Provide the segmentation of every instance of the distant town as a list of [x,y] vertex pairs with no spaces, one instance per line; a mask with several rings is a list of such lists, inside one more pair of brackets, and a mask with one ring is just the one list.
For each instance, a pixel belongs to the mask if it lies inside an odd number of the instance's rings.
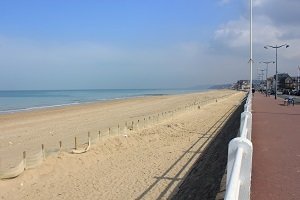
[[[300,88],[299,90],[300,84],[300,77],[295,76],[291,76],[287,73],[280,73],[278,75],[277,94],[288,94],[293,95],[300,96]],[[266,92],[266,91],[270,94],[274,94],[275,92],[275,83],[276,75],[269,77],[265,80],[253,80],[253,88],[258,91]],[[233,83],[232,88],[238,90],[249,90],[250,86],[250,81],[248,80],[238,80],[234,85]]]

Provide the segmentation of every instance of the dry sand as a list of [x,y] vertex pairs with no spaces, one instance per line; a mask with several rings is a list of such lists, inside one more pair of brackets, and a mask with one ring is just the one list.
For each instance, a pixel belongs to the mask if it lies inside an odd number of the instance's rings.
[[[0,157],[12,157],[24,150],[36,147],[43,143],[56,143],[62,138],[72,138],[76,133],[89,132],[94,133],[115,125],[165,111],[168,111],[210,98],[214,100],[199,109],[189,110],[175,114],[172,118],[165,119],[157,124],[142,130],[132,131],[125,136],[121,135],[110,137],[104,137],[90,148],[92,149],[84,154],[77,155],[66,153],[61,153],[57,156],[48,157],[38,168],[27,170],[16,179],[0,180],[0,199],[123,199],[166,199],[173,192],[199,155],[199,149],[216,133],[217,125],[226,112],[236,105],[240,103],[245,94],[240,92],[223,90],[203,93],[138,98],[51,109],[20,113],[0,115]],[[228,94],[232,95],[222,99],[220,97]],[[218,98],[218,102],[214,101]]]

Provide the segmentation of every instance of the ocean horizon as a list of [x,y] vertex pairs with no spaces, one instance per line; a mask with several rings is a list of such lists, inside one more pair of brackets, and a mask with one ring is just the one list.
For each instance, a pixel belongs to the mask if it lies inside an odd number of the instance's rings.
[[0,91],[0,114],[5,113],[11,113],[25,111],[55,107],[67,106],[72,105],[105,101],[109,100],[124,99],[130,98],[147,96],[168,95],[191,93],[196,92],[201,92],[209,89],[84,89],[79,90],[4,90]]

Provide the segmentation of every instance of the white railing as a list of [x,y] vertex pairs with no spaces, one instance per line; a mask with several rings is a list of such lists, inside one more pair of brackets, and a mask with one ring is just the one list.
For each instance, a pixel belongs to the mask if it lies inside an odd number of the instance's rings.
[[227,173],[226,189],[225,200],[249,200],[250,198],[251,175],[252,165],[252,158],[253,148],[251,140],[252,124],[252,115],[251,111],[252,107],[252,94],[249,92],[246,103],[244,107],[244,111],[241,115],[241,121],[240,125],[239,136],[231,140],[229,144],[228,154]]

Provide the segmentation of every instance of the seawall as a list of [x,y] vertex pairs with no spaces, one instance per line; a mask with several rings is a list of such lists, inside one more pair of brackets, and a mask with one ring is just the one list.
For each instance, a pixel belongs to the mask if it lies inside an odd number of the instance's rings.
[[225,186],[224,175],[226,171],[227,159],[228,145],[231,139],[237,136],[239,130],[240,122],[240,116],[244,109],[245,99],[236,109],[219,132],[217,136],[213,139],[208,147],[203,151],[194,165],[179,187],[174,193],[171,199],[173,200],[186,199],[223,199],[225,192]]

